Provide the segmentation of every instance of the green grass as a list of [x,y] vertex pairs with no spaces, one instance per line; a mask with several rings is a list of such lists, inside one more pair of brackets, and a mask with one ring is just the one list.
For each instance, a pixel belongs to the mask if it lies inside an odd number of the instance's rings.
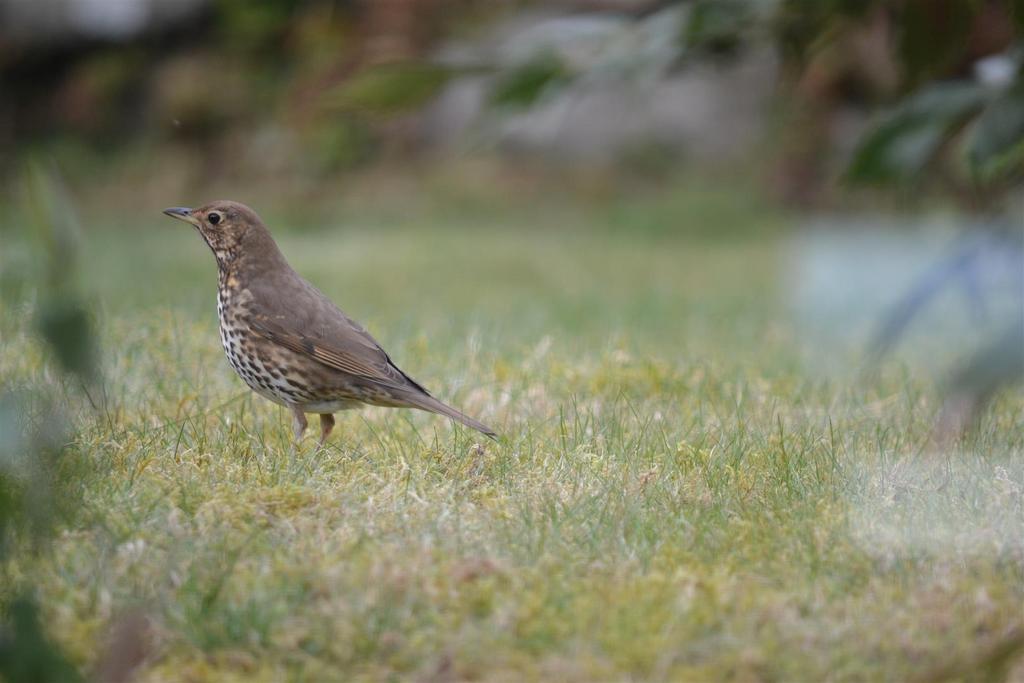
[[[6,572],[36,585],[50,632],[85,671],[99,659],[110,625],[128,610],[141,610],[153,623],[153,644],[142,680],[530,680],[833,681],[984,680],[998,670],[998,651],[1024,624],[1024,400],[1019,393],[1002,396],[958,448],[939,454],[922,447],[940,402],[933,379],[911,366],[889,366],[871,383],[821,375],[804,359],[818,350],[789,317],[783,287],[788,260],[775,228],[757,239],[713,238],[705,226],[720,217],[740,232],[780,220],[741,203],[651,198],[589,206],[566,200],[510,213],[473,205],[375,213],[355,208],[313,230],[278,229],[291,262],[376,335],[402,367],[441,397],[500,429],[497,445],[427,414],[378,409],[342,414],[332,442],[320,451],[311,436],[292,449],[288,414],[245,390],[222,356],[216,332],[213,259],[193,232],[156,215],[124,230],[89,217],[82,256],[83,279],[98,308],[109,408],[98,415],[78,405],[80,429],[65,458],[75,463],[74,494],[81,508],[44,553],[14,555]],[[19,305],[6,304],[0,374],[10,386],[53,384],[53,375]]]

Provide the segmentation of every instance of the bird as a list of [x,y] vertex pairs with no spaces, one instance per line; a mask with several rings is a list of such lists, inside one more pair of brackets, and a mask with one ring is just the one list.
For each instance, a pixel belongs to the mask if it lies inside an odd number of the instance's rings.
[[367,405],[417,409],[445,416],[496,440],[495,430],[433,397],[424,387],[399,368],[366,329],[339,309],[328,297],[297,273],[288,263],[265,224],[253,209],[236,201],[217,200],[196,208],[170,207],[162,213],[193,225],[214,254],[218,269],[217,307],[221,342],[230,365],[253,392],[291,410],[295,439],[299,442],[307,427],[306,413],[320,414],[320,445],[325,443],[335,424],[334,413]]

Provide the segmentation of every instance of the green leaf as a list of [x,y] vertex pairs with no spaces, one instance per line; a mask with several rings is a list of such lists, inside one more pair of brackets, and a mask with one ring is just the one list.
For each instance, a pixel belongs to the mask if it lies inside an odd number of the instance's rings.
[[693,49],[703,49],[713,53],[732,53],[739,47],[745,34],[751,29],[754,19],[754,12],[750,2],[746,0],[698,0],[691,10],[689,21],[687,21],[683,38],[687,47]]
[[920,174],[936,155],[941,147],[962,124],[984,106],[990,93],[982,86],[966,81],[933,85],[913,95],[870,128],[859,144],[847,172],[848,179],[855,182],[887,182],[911,180]]
[[28,596],[18,596],[5,606],[0,616],[0,679],[14,683],[35,683],[39,682],[70,683],[83,679],[61,650],[50,638],[43,625],[39,608],[34,599]]
[[74,374],[87,381],[95,379],[97,352],[90,316],[85,306],[71,294],[49,299],[40,305],[37,315],[37,326],[40,334],[49,344],[64,371]]
[[526,107],[532,104],[551,88],[569,81],[570,73],[557,55],[548,53],[539,56],[517,68],[513,69],[501,77],[492,89],[490,97],[492,104],[511,107]]
[[1024,143],[1024,82],[1019,82],[999,96],[985,109],[972,126],[966,142],[966,154],[971,170],[980,174],[990,174],[997,171],[1003,161]]

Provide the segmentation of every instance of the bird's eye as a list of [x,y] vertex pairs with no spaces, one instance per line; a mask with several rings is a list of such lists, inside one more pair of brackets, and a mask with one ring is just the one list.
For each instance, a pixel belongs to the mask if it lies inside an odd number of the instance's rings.
[[217,225],[221,222],[222,218],[221,214],[215,212],[211,212],[208,216],[208,221],[213,225]]

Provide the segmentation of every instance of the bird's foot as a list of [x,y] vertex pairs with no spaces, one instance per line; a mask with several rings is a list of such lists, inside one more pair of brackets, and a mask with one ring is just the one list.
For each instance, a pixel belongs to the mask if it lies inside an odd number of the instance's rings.
[[320,435],[319,445],[323,447],[335,425],[335,420],[333,414],[320,414],[321,436]]
[[296,443],[300,442],[303,435],[307,427],[307,420],[303,411],[297,406],[292,406],[293,420],[293,426],[294,440]]

